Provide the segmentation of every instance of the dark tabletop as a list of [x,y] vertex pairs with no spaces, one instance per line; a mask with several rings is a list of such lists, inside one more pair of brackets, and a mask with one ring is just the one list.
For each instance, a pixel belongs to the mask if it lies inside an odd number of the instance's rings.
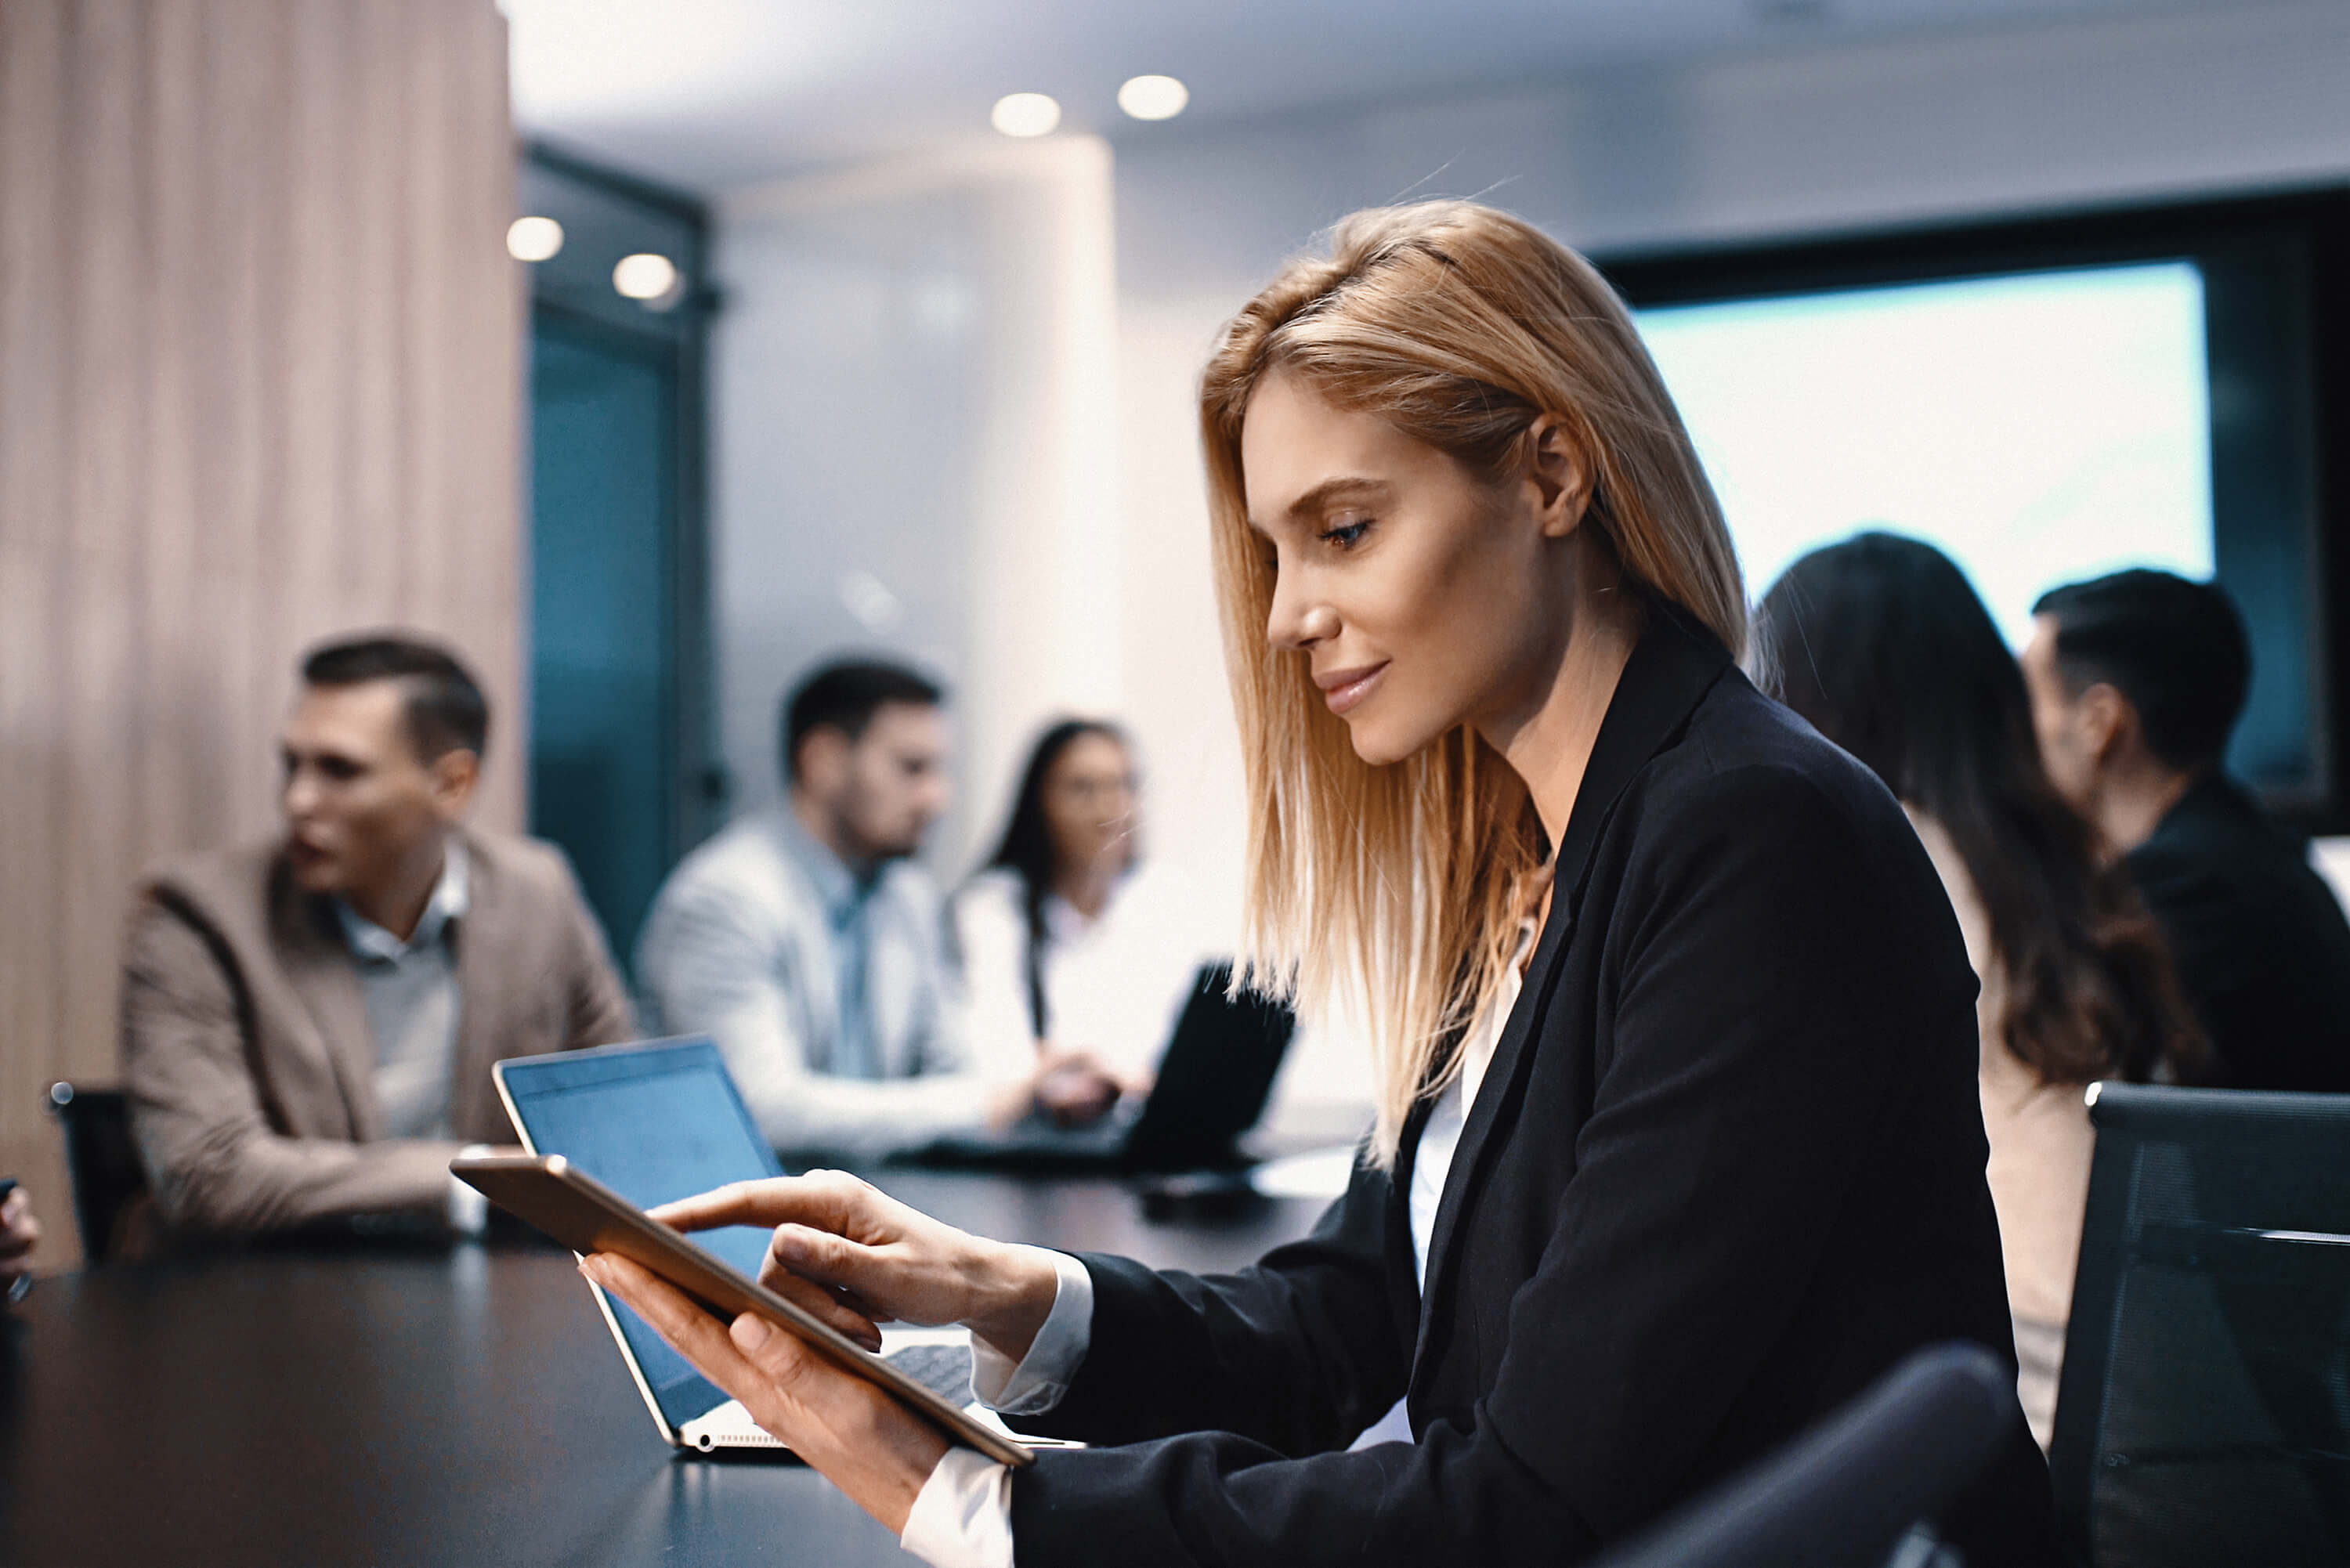
[[[907,1563],[892,1538],[811,1471],[786,1459],[680,1457],[660,1437],[568,1254],[523,1244],[261,1252],[47,1278],[13,1314],[0,1309],[0,1562],[12,1564],[345,1563]],[[1199,1270],[1233,1268],[1310,1227],[1317,1204],[1271,1202],[1236,1218],[1151,1224],[1118,1182],[883,1171],[879,1183],[913,1204],[982,1233]]]

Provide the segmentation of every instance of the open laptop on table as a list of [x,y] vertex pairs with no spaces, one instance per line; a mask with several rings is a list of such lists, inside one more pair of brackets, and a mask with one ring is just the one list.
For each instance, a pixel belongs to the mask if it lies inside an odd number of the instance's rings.
[[[649,1208],[727,1184],[785,1174],[745,1108],[714,1044],[705,1037],[620,1045],[502,1061],[494,1069],[494,1081],[522,1144],[533,1154],[559,1154],[639,1207]],[[781,1450],[785,1446],[758,1428],[742,1406],[696,1372],[642,1320],[591,1283],[590,1290],[664,1438],[675,1447],[701,1450]],[[884,1349],[899,1367],[960,1405],[969,1401],[970,1350],[960,1331],[888,1331]],[[769,1231],[756,1227],[730,1227],[694,1234],[695,1243],[756,1280],[768,1246]]]
[[1235,1143],[1261,1117],[1295,1028],[1295,1016],[1285,1005],[1253,992],[1230,996],[1231,966],[1221,963],[1202,967],[1162,1056],[1153,1088],[1138,1108],[1126,1102],[1096,1125],[1068,1129],[1034,1114],[1003,1132],[956,1135],[931,1144],[918,1157],[925,1163],[1021,1169],[1105,1169],[1154,1173],[1232,1168],[1246,1164]]

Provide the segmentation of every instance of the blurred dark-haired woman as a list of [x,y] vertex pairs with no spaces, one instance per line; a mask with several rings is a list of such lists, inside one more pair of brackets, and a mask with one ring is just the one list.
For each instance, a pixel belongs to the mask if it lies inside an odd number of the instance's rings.
[[1156,867],[1146,877],[1139,854],[1139,778],[1131,745],[1118,727],[1100,720],[1067,719],[1049,726],[1034,744],[1019,781],[1006,826],[994,853],[955,898],[953,913],[963,961],[972,1038],[982,1061],[1011,1069],[1043,1052],[1080,1051],[1130,1090],[1146,1085],[1210,944],[1192,929],[1197,903],[1177,878]]
[[2043,770],[2020,669],[1958,566],[1928,544],[1886,533],[1866,533],[1801,557],[1761,603],[1758,644],[1780,680],[1782,699],[1828,738],[1871,768],[1905,805],[1947,888],[1980,982],[1981,1094],[2021,1369],[2019,1393],[2036,1438],[2048,1446],[2094,1140],[2081,1085],[2105,1077],[2140,1081],[2190,1073],[2203,1052],[2158,934],[2117,866],[2101,862],[2091,828],[2062,802]]

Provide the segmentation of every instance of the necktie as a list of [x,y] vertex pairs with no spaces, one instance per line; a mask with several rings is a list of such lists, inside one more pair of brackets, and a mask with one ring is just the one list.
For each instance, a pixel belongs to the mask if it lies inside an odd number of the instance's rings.
[[837,958],[838,1031],[832,1054],[832,1070],[836,1076],[864,1079],[879,1078],[881,1067],[873,1044],[867,1002],[868,934],[865,914],[869,888],[859,887],[832,912]]

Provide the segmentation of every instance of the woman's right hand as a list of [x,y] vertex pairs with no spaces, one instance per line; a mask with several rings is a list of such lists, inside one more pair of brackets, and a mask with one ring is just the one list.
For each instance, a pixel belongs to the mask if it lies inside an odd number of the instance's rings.
[[1014,1363],[1024,1358],[1055,1300],[1058,1275],[1049,1254],[972,1235],[913,1210],[847,1172],[816,1169],[799,1177],[737,1183],[650,1210],[651,1217],[685,1232],[732,1225],[770,1226],[774,1231],[760,1282],[870,1345],[879,1344],[878,1323],[894,1320],[919,1324],[962,1323]]

